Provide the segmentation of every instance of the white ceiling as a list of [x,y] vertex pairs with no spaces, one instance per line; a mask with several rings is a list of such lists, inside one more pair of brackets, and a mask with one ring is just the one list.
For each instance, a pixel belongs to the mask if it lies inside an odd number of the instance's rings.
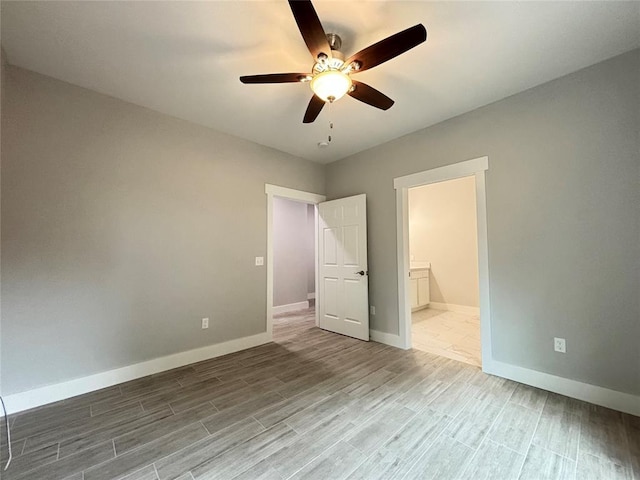
[[[309,71],[313,64],[286,1],[231,1],[203,2],[85,2],[2,2],[2,44],[10,63],[143,106],[325,164],[452,117],[640,46],[640,2],[484,2],[318,1],[313,2],[326,32],[338,33],[343,39],[343,51],[347,56],[383,38],[420,22],[428,29],[428,41],[398,58],[356,76],[394,99],[396,104],[386,113],[347,97],[324,109],[314,124],[301,124],[311,93],[307,84],[242,85],[237,78],[246,74]],[[327,149],[319,149],[316,144],[327,137],[329,117],[334,121],[333,143]]]

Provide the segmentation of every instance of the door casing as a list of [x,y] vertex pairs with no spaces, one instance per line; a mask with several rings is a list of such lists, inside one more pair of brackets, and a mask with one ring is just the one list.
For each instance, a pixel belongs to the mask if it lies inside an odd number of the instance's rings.
[[480,303],[482,367],[483,371],[491,370],[493,361],[491,342],[491,317],[489,281],[486,193],[485,182],[485,173],[488,169],[488,156],[478,158],[400,177],[394,178],[394,187],[396,191],[397,243],[399,329],[400,344],[406,349],[411,348],[411,318],[409,274],[409,232],[408,209],[408,192],[409,188],[475,175],[476,191],[479,291]]

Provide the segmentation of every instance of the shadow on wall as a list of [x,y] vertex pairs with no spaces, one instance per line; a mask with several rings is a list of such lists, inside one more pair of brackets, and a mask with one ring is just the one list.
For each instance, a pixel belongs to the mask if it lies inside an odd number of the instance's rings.
[[434,273],[432,269],[430,272],[429,286],[430,294],[430,298],[433,299],[435,298],[442,299],[441,303],[446,303],[446,300],[439,284],[437,276]]

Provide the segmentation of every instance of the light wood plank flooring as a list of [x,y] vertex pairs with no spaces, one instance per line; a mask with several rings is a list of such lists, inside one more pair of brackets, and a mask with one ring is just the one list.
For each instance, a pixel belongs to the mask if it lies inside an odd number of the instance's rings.
[[275,320],[273,343],[126,383],[12,416],[14,460],[1,479],[131,480],[274,479],[549,479],[640,479],[640,419],[484,374],[476,367],[418,351],[403,351],[372,342],[362,342],[319,330],[314,326],[312,310]]

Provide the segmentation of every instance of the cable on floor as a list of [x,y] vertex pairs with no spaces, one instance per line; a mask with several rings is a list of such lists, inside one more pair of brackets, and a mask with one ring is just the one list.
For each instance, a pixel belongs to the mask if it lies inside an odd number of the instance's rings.
[[8,460],[3,470],[7,470],[12,460],[12,449],[11,442],[10,429],[8,415],[4,401],[0,395],[0,402],[2,405],[2,409],[3,409],[6,428],[7,436],[8,454],[9,452]]

